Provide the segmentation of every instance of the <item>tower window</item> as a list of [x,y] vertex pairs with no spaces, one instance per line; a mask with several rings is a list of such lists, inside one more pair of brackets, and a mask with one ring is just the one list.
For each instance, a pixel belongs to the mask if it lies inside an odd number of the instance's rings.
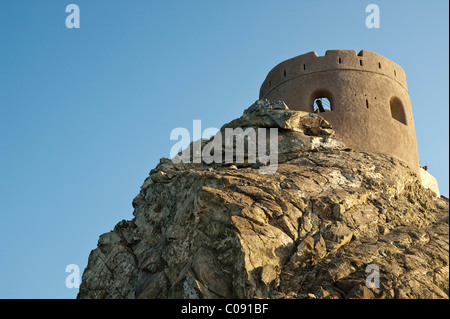
[[393,118],[401,123],[405,125],[407,125],[406,117],[403,105],[401,101],[398,97],[392,97],[390,100],[390,109],[392,118]]
[[315,101],[313,103],[314,113],[320,113],[332,111],[331,104],[328,98],[324,97],[319,97],[313,100]]
[[284,76],[285,78],[287,73],[286,72],[286,68],[284,71]]
[[368,110],[369,106],[369,102],[367,98],[366,100],[366,107]]
[[340,57],[339,59],[339,63],[340,65],[342,61]]
[[360,66],[363,66],[363,62],[364,61],[360,60]]
[[269,81],[269,87],[271,87],[271,81]]
[[378,66],[380,70],[381,68],[381,63],[379,61]]
[[307,65],[303,64],[303,69],[306,70],[306,66]]

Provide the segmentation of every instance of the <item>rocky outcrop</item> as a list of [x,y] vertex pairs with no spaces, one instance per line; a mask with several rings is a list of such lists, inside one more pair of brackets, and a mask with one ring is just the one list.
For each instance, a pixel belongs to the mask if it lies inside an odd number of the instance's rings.
[[420,167],[419,171],[420,179],[424,188],[429,189],[434,193],[436,197],[440,197],[440,193],[438,184],[436,178],[433,176],[427,171],[424,168]]
[[[163,158],[145,181],[133,202],[134,216],[133,220],[119,222],[112,231],[100,236],[97,248],[92,251],[83,275],[78,298],[449,298],[449,245],[448,204],[423,187],[416,176],[404,163],[388,156],[352,151],[336,138],[330,124],[316,114],[291,111],[281,102],[257,101],[257,102],[245,111],[242,117],[222,126],[221,133],[227,128],[278,128],[278,165],[275,173],[265,174],[259,169],[267,163],[251,163],[245,153],[245,163],[177,163]],[[367,284],[367,268],[379,270],[379,287]],[[202,150],[215,140],[211,139],[201,141]],[[191,151],[190,160],[199,155]]]

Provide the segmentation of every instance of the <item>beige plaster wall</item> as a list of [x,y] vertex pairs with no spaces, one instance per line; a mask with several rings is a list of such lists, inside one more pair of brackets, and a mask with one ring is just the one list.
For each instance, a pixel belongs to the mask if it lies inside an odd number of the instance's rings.
[[[318,97],[326,97],[331,101],[332,111],[320,114],[331,123],[337,134],[349,147],[363,151],[389,154],[403,160],[418,174],[419,164],[417,145],[412,110],[404,72],[400,66],[379,54],[367,51],[356,52],[352,50],[332,50],[326,52],[325,56],[319,58],[314,51],[283,62],[270,71],[260,90],[260,98],[284,101],[291,109],[312,112],[314,99]],[[405,114],[406,124],[392,118],[390,102],[395,97],[400,100]]]

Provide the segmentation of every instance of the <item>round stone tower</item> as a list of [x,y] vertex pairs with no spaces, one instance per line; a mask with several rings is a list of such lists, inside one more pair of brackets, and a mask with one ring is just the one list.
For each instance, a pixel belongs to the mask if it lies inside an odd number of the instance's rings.
[[358,54],[353,50],[328,50],[324,56],[317,56],[316,52],[311,52],[285,61],[279,64],[270,71],[260,89],[260,99],[277,100],[282,100],[288,105],[290,109],[309,112],[314,112],[314,102],[319,99],[330,104],[329,110],[322,110],[320,115],[330,122],[339,138],[349,147],[362,151],[388,154],[404,161],[418,174],[419,164],[417,144],[411,105],[404,71],[399,65],[380,55],[372,52],[362,50]]

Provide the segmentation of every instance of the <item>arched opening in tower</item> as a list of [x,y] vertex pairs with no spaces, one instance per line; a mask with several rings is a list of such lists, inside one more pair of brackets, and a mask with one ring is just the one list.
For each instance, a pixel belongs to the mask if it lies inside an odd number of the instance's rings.
[[405,125],[407,125],[406,117],[403,105],[400,99],[399,98],[394,96],[390,100],[390,106],[391,114],[392,118],[393,118],[398,121]]
[[331,104],[330,100],[326,97],[317,97],[319,98],[315,98],[313,103],[314,113],[321,113],[325,112],[332,111]]

